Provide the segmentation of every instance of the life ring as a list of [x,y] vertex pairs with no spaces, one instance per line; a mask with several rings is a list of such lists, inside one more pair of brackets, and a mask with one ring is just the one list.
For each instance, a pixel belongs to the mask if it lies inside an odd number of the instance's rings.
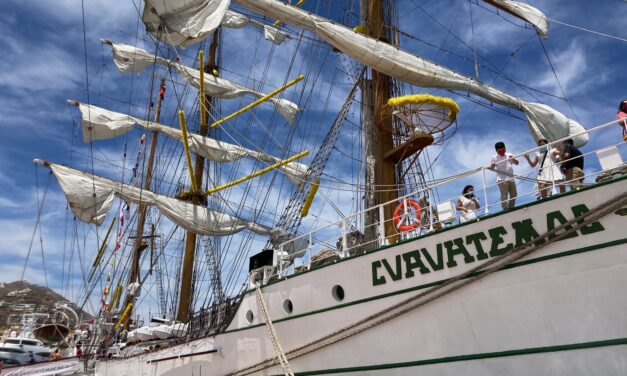
[[[403,232],[415,230],[419,226],[421,213],[421,207],[415,200],[407,199],[402,202],[395,208],[393,216],[393,222],[397,231]],[[415,218],[412,218],[411,213],[406,210],[406,206],[412,206],[415,210]],[[407,221],[411,222],[408,224],[403,224]]]

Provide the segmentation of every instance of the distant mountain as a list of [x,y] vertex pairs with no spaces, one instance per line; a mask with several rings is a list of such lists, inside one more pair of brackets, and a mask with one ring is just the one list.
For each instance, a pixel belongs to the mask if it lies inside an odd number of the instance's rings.
[[[80,321],[87,321],[93,318],[90,314],[80,309],[70,302],[63,296],[46,287],[21,281],[6,283],[0,283],[0,329],[6,329],[13,324],[21,317],[23,313],[33,313],[54,314],[55,303],[65,302],[78,314]],[[62,315],[59,315],[58,319],[62,320]]]

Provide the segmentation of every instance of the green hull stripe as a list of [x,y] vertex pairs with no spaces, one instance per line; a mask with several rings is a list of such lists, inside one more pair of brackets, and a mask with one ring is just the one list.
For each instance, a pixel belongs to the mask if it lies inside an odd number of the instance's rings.
[[[273,320],[274,323],[290,320],[305,316],[316,314],[349,306],[363,303],[418,290],[424,289],[443,284],[449,280],[449,278],[429,283],[395,291],[342,304],[339,304],[321,309],[307,312]],[[504,269],[510,269],[535,263],[592,251],[604,248],[623,244],[627,243],[627,238],[617,240],[577,249],[540,257],[534,259],[522,261],[510,264]],[[234,332],[264,326],[266,325],[262,323],[248,326],[241,328],[225,331],[224,333]],[[481,274],[481,271],[470,275],[468,278]]]
[[466,361],[515,356],[545,353],[567,351],[595,348],[622,345],[627,345],[627,338],[620,338],[608,340],[562,345],[512,350],[497,352],[493,352],[437,358],[407,362],[343,368],[301,372],[298,372],[294,374],[300,376],[367,371],[420,366],[427,365]]

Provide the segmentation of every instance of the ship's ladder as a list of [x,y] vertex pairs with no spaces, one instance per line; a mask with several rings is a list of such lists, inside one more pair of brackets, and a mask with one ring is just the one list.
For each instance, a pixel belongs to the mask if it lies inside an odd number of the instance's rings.
[[[614,212],[627,204],[627,191],[613,198],[543,234],[531,241],[516,247],[506,254],[495,257],[459,275],[448,280],[442,284],[412,296],[394,305],[375,313],[347,326],[284,353],[285,362],[314,352],[384,323],[451,293],[504,268],[520,259],[533,253],[556,241],[564,239],[610,213]],[[240,376],[256,373],[276,365],[276,358],[270,358],[229,374]],[[276,334],[263,304],[265,318],[275,336]],[[261,289],[257,284],[257,294],[261,297]]]

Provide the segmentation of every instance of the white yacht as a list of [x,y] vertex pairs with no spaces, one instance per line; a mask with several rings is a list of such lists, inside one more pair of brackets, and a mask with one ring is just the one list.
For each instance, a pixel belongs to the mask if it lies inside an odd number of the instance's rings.
[[31,361],[30,353],[33,353],[33,362],[39,362],[48,360],[52,352],[52,350],[41,341],[33,338],[16,337],[12,337],[4,340],[0,348],[0,358],[5,359],[12,359],[19,360],[21,364],[25,364]]

